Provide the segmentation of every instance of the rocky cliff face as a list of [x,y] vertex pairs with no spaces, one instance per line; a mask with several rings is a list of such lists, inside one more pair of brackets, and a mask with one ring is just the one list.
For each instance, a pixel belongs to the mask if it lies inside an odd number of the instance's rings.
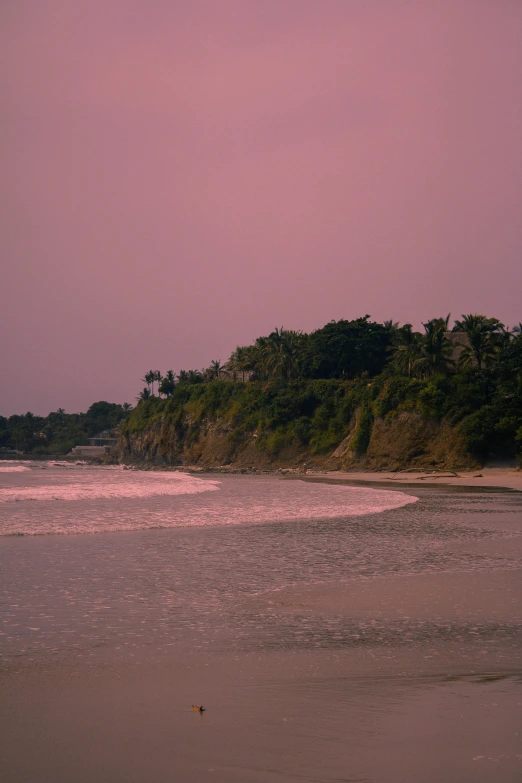
[[464,441],[458,427],[451,427],[447,422],[428,419],[415,412],[402,412],[391,418],[380,418],[374,420],[367,449],[364,455],[357,455],[350,447],[352,437],[350,433],[332,455],[332,459],[338,461],[340,468],[348,469],[357,467],[372,470],[401,470],[409,468],[463,469],[477,467],[478,463],[466,450]]
[[363,453],[354,448],[358,414],[353,417],[348,433],[339,446],[325,454],[314,454],[306,446],[288,445],[272,454],[258,444],[259,438],[255,432],[247,435],[235,429],[228,421],[220,420],[196,422],[186,421],[183,427],[176,426],[169,417],[164,417],[135,432],[124,432],[120,435],[116,450],[117,458],[124,463],[153,466],[170,465],[196,465],[203,468],[221,467],[266,469],[283,467],[331,469],[403,470],[409,468],[460,469],[477,467],[478,463],[467,451],[458,427],[452,427],[446,422],[427,418],[416,412],[400,412],[395,417],[377,418],[370,424],[367,444]]

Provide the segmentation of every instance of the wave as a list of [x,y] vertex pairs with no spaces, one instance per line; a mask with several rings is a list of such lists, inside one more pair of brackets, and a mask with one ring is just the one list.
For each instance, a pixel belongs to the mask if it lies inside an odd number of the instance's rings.
[[13,473],[30,471],[32,469],[26,466],[18,465],[0,465],[0,473]]
[[78,480],[71,482],[42,484],[35,486],[19,486],[0,489],[0,503],[6,503],[30,501],[65,501],[144,498],[156,496],[191,495],[219,489],[217,481],[204,481],[188,474],[163,472],[153,473],[134,473],[130,478],[127,472],[105,472],[103,478],[94,470],[81,476]]
[[[4,500],[0,535],[27,535],[70,534],[198,527],[217,527],[305,521],[343,520],[391,510],[416,502],[418,498],[400,491],[283,481],[276,479],[228,477],[218,481],[181,473],[90,470],[50,476],[48,472],[31,475],[25,486],[14,486],[0,491],[0,500]],[[37,486],[28,486],[29,481],[38,481]]]

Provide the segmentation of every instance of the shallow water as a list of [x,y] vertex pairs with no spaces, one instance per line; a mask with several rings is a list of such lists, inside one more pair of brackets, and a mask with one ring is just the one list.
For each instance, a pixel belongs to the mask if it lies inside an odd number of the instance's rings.
[[[447,491],[442,488],[392,491],[245,476],[200,477],[52,465],[27,465],[30,470],[2,472],[0,514],[1,617],[2,723],[6,780],[199,780],[202,775],[218,780],[519,781],[520,773],[522,611],[522,493]],[[28,726],[37,738],[29,753],[23,744]],[[190,711],[190,703],[202,701],[209,709],[201,716]]]

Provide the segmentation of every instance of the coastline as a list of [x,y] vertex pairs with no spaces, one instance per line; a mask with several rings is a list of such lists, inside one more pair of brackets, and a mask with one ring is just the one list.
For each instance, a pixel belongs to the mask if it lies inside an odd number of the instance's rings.
[[121,462],[112,455],[104,458],[85,458],[81,460],[70,454],[42,455],[5,453],[0,455],[0,461],[35,462],[56,461],[97,466],[120,466],[123,470],[182,472],[204,476],[218,474],[231,475],[270,476],[278,476],[282,478],[316,481],[340,482],[361,485],[378,485],[382,488],[400,485],[411,488],[416,486],[431,487],[447,486],[474,489],[505,489],[522,492],[522,467],[479,467],[473,470],[448,470],[407,468],[400,471],[340,470],[297,467],[247,467],[235,465],[205,466],[195,464],[181,465],[134,463]]
[[193,465],[138,465],[119,463],[124,470],[163,471],[178,471],[203,476],[220,475],[278,476],[288,480],[296,480],[338,482],[360,485],[377,485],[382,488],[396,486],[411,487],[459,487],[463,489],[504,489],[522,492],[522,468],[507,468],[485,467],[470,471],[436,470],[422,470],[408,469],[401,471],[352,471],[291,468],[272,468],[240,467],[224,465],[218,467]]
[[330,482],[336,482],[351,483],[361,485],[378,485],[382,487],[394,487],[401,486],[410,488],[415,487],[458,487],[462,489],[504,489],[522,492],[522,469],[496,468],[492,467],[473,471],[429,471],[377,472],[346,472],[342,471],[308,472],[300,477],[307,480],[326,480]]

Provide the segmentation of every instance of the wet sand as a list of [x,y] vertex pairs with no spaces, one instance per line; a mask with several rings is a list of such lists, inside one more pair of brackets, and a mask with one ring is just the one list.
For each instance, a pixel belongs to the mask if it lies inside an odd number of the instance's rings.
[[[6,783],[33,783],[180,781],[214,780],[223,783],[280,783],[284,781],[371,781],[387,783],[438,783],[442,780],[492,783],[520,781],[522,769],[521,730],[522,680],[511,659],[500,672],[498,656],[477,649],[464,663],[461,649],[446,650],[444,661],[422,661],[422,651],[383,651],[368,649],[353,652],[245,655],[235,659],[202,657],[130,667],[106,666],[9,678],[2,690],[2,780]],[[193,713],[190,703],[205,700],[206,713]]]
[[[280,783],[284,781],[371,781],[377,783],[438,783],[442,780],[489,783],[514,783],[522,777],[522,673],[519,638],[503,637],[494,630],[508,622],[511,626],[521,622],[521,570],[491,574],[444,574],[376,579],[351,585],[324,585],[270,592],[250,600],[284,613],[319,614],[326,621],[331,614],[390,626],[394,620],[408,618],[411,636],[401,628],[396,646],[363,644],[347,649],[259,652],[234,655],[193,654],[143,658],[137,663],[124,665],[114,656],[82,666],[60,666],[14,672],[2,678],[0,711],[2,780],[6,783],[33,783],[179,781],[190,783],[206,778],[224,783]],[[454,630],[449,637],[434,638],[432,625],[444,622]],[[192,712],[192,703],[203,704],[208,710],[202,714]],[[454,637],[460,622],[463,635]]]

